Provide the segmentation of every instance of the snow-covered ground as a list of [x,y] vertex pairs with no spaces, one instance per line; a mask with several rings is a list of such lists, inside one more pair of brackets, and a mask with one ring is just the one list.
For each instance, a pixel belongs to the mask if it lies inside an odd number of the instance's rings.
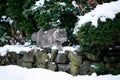
[[[32,69],[25,68],[15,65],[9,65],[7,66],[0,66],[0,80],[120,80],[120,75],[113,75],[109,74],[107,75],[102,75],[98,76],[96,75],[98,74],[94,73],[90,75],[83,75],[73,76],[67,73],[63,72],[55,72],[50,70],[39,68],[30,68]],[[6,45],[2,47],[0,47],[0,55],[5,55],[7,51],[13,51],[19,53],[21,51],[28,51],[26,52],[30,51],[30,50],[35,48],[35,46],[19,45]],[[68,50],[75,51],[76,49],[76,47],[73,47],[67,46],[62,48],[64,49],[62,50]]]
[[38,68],[34,68],[30,69],[24,68],[18,66],[12,65],[8,65],[10,66],[0,66],[0,80],[120,80],[120,75],[113,75],[107,74],[109,75],[103,75],[97,76],[96,73],[94,73],[91,75],[83,75],[73,76],[64,72],[54,72],[49,70]]

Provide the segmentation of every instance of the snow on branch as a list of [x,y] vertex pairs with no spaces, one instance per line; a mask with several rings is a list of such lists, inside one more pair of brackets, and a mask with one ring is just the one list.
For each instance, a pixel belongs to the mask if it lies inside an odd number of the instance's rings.
[[78,23],[74,29],[74,32],[73,32],[75,35],[78,30],[78,28],[86,23],[91,22],[93,26],[97,27],[98,25],[98,19],[100,19],[100,21],[105,22],[106,22],[106,19],[112,19],[113,20],[115,18],[116,14],[120,13],[120,0],[112,2],[109,3],[105,3],[101,5],[96,6],[96,8],[90,12],[85,14],[84,16],[79,16],[79,20]]

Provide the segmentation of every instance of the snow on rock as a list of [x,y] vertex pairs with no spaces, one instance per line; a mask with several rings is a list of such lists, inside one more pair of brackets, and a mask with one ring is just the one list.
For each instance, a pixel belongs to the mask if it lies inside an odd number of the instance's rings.
[[64,50],[57,52],[60,53],[65,53],[65,51],[71,51],[75,53],[75,55],[77,50],[78,52],[79,46],[78,45],[73,47],[71,46],[64,46],[62,49]]
[[50,70],[39,68],[33,68],[29,69],[20,67],[15,65],[9,65],[7,66],[0,66],[0,79],[3,80],[120,80],[120,75],[112,75],[110,74],[106,75],[102,75],[98,76],[96,75],[98,74],[94,73],[90,75],[83,75],[73,76],[64,72],[55,72]]
[[[6,45],[2,47],[0,47],[0,55],[2,56],[6,55],[7,52],[15,52],[19,54],[21,51],[29,52],[29,51],[33,50],[37,51],[35,50],[41,50],[39,51],[44,50],[39,47],[34,46],[36,45],[30,45],[30,42],[27,42],[23,45],[18,44],[16,45]],[[66,50],[71,51],[73,52],[78,51],[79,47],[80,46],[75,46],[73,47],[69,46],[65,46],[64,48],[63,46],[63,51],[59,51],[59,53],[65,53]],[[54,45],[52,48],[52,50],[56,50],[57,49]]]
[[21,46],[23,45],[6,45],[2,47],[0,47],[0,55],[2,56],[6,55],[7,52],[13,52],[20,53],[22,51],[27,51],[25,52],[31,51],[32,48]]
[[55,50],[58,48],[56,46],[51,46],[53,47],[50,49]]
[[77,46],[71,47],[72,46],[67,46],[63,47],[63,50],[66,51],[66,50],[73,51],[73,52],[78,51],[79,47],[78,44]]
[[101,5],[98,5],[95,9],[88,13],[87,13],[83,16],[79,16],[79,20],[77,25],[74,29],[74,32],[72,33],[77,34],[75,33],[79,30],[78,29],[80,26],[85,24],[86,23],[91,22],[93,26],[94,25],[96,28],[98,25],[98,19],[99,19],[103,22],[105,22],[107,18],[108,19],[112,19],[113,20],[115,18],[116,14],[120,13],[120,0],[112,2],[108,3],[105,3]]

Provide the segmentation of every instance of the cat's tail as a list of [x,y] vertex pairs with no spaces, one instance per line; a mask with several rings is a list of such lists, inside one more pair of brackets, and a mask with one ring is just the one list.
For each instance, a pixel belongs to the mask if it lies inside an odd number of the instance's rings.
[[35,33],[32,33],[31,38],[32,41],[37,41],[37,32],[33,32]]
[[37,32],[33,32],[31,36],[31,40],[33,41],[37,41],[38,35],[39,33],[39,35],[44,33],[44,29],[42,28]]
[[39,31],[39,33],[44,33],[44,28],[41,28]]

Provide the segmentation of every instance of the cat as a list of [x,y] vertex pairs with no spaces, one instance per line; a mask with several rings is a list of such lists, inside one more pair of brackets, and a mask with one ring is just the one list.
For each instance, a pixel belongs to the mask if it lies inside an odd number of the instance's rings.
[[46,31],[45,31],[42,29],[41,28],[38,32],[34,32],[31,37],[32,39],[32,41],[36,41],[38,47],[39,46],[40,48],[44,48],[43,49],[47,47],[52,48],[50,47],[56,46],[58,50],[61,50],[62,52],[62,42],[63,44],[66,40],[67,42],[67,34],[66,29],[63,29],[53,28],[51,29],[50,29]]

